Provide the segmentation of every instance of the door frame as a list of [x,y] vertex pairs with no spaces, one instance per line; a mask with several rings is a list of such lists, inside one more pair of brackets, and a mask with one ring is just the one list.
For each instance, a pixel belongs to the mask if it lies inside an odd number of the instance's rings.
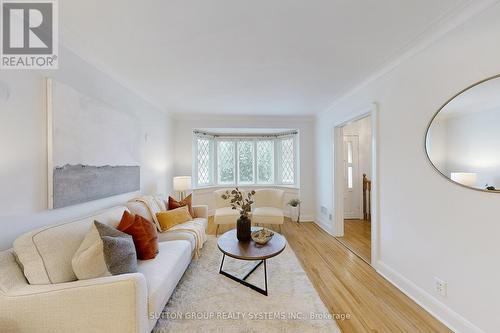
[[[344,209],[343,204],[344,186],[343,177],[344,179],[343,153],[343,127],[351,122],[356,121],[369,116],[371,117],[371,136],[372,152],[371,179],[372,183],[371,202],[371,265],[376,268],[380,256],[379,249],[380,249],[379,242],[379,195],[378,170],[378,134],[379,136],[378,106],[375,102],[366,107],[349,113],[339,121],[333,123],[332,136],[333,160],[333,205],[334,209],[333,226],[333,235],[341,238],[344,234]],[[341,149],[335,149],[335,147],[342,147]]]

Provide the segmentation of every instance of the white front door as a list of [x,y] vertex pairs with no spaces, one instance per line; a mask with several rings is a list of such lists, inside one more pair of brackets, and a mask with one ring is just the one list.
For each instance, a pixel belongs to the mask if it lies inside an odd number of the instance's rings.
[[361,219],[361,188],[359,170],[359,137],[356,135],[345,135],[344,138],[344,212],[344,218],[349,219]]

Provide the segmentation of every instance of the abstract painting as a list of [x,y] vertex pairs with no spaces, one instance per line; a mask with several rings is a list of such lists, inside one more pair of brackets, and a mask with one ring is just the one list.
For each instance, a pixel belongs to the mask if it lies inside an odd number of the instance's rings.
[[49,209],[60,208],[125,193],[138,191],[140,188],[140,123],[135,115],[113,107],[95,98],[89,97],[66,84],[52,79],[47,79],[48,162],[49,198]]

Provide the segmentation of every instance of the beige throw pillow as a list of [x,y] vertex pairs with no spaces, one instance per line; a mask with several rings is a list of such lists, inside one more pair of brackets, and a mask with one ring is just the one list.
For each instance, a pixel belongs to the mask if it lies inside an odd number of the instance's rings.
[[137,257],[135,247],[131,236],[107,225],[94,221],[91,229],[82,242],[72,259],[72,266],[75,274],[80,280],[120,274],[137,272]]

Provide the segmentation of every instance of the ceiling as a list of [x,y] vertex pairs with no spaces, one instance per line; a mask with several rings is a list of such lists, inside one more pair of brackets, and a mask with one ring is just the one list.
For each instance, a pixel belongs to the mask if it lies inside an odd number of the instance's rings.
[[266,115],[311,115],[324,110],[337,98],[393,59],[413,41],[432,30],[439,21],[472,0],[220,0],[156,0],[142,1],[120,0],[65,0],[60,2],[62,43],[154,104],[172,113]]

